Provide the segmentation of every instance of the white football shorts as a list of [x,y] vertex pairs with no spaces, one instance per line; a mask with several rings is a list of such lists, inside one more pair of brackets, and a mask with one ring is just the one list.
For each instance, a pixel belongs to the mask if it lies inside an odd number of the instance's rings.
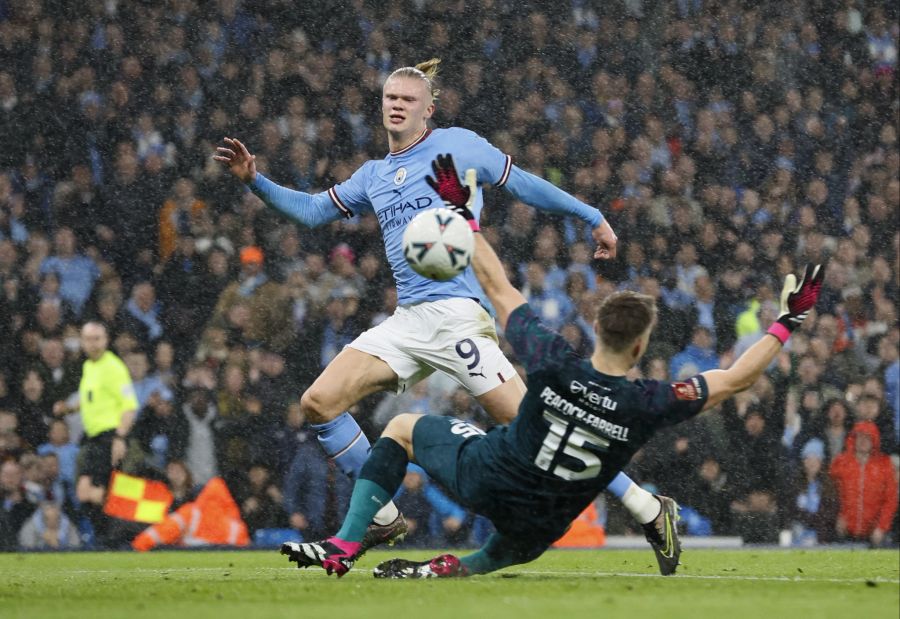
[[453,298],[398,307],[394,314],[378,325],[364,332],[348,345],[352,348],[373,355],[385,361],[398,376],[397,393],[402,393],[437,370],[445,372],[474,396],[480,396],[514,377],[516,371],[500,350],[493,318],[477,301],[465,298]]

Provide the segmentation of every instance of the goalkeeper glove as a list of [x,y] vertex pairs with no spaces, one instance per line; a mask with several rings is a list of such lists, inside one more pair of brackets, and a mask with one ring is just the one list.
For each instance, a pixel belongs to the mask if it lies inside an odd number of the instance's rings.
[[781,312],[767,332],[780,340],[784,344],[794,330],[802,324],[809,312],[815,305],[821,290],[824,274],[824,270],[821,265],[807,265],[803,277],[798,284],[795,274],[787,274],[780,300],[780,306]]
[[466,174],[466,184],[461,183],[451,154],[439,155],[432,162],[432,167],[435,177],[426,176],[426,182],[431,186],[444,202],[449,209],[464,217],[473,231],[479,231],[480,227],[470,208],[476,192],[476,173],[474,169],[467,169]]

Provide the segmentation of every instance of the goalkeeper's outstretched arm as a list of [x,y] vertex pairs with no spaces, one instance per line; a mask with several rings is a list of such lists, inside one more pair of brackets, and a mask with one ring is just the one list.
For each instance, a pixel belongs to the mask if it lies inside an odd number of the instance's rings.
[[731,396],[752,386],[766,368],[780,351],[792,332],[801,324],[817,301],[821,288],[825,270],[820,265],[807,265],[805,273],[798,285],[795,275],[790,274],[786,277],[780,300],[782,312],[763,338],[752,346],[727,370],[711,370],[703,373],[709,391],[704,410],[714,407]]
[[493,249],[481,233],[475,232],[475,248],[473,260],[473,269],[482,287],[495,309],[497,317],[501,327],[505,328],[509,316],[513,310],[526,303],[524,296],[512,285],[507,277],[503,266]]
[[330,196],[326,193],[310,194],[280,186],[259,173],[256,168],[255,155],[250,154],[245,145],[237,139],[225,137],[225,146],[218,146],[214,159],[224,164],[235,177],[249,187],[252,192],[269,206],[274,208],[293,220],[308,227],[314,227],[342,219],[342,215],[335,207]]

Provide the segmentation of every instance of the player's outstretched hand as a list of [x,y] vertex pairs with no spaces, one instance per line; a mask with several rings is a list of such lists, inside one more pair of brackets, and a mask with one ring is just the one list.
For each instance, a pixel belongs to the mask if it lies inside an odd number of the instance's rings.
[[448,208],[462,216],[469,224],[473,231],[479,231],[478,223],[470,209],[477,187],[477,181],[476,172],[473,168],[466,171],[466,181],[464,185],[460,180],[451,154],[437,156],[432,162],[432,167],[435,177],[426,176],[426,181],[438,194]]
[[255,162],[256,156],[250,154],[246,147],[237,139],[225,137],[224,140],[226,146],[220,146],[216,148],[217,153],[213,158],[227,166],[232,174],[245,184],[251,182],[255,179],[257,171]]
[[816,303],[820,293],[824,276],[824,270],[821,265],[815,265],[807,264],[804,275],[799,282],[794,274],[787,274],[780,299],[780,313],[776,321],[790,332],[800,326]]
[[592,234],[593,238],[597,245],[594,255],[594,259],[610,259],[615,258],[617,250],[617,237],[607,220],[605,219],[600,225],[593,229]]
[[[432,162],[432,167],[435,177],[426,176],[426,181],[449,207],[466,216],[461,210],[469,211],[468,207],[473,193],[471,188],[461,182],[455,167],[452,155],[438,155]],[[474,217],[466,217],[469,219]]]

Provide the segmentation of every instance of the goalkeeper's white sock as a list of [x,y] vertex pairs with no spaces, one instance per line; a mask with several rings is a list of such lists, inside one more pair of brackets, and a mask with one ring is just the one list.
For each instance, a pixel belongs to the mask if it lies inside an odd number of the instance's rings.
[[659,515],[661,511],[661,503],[654,495],[632,482],[622,497],[622,502],[636,520],[641,524],[647,524],[655,520]]
[[380,525],[388,525],[394,522],[399,515],[399,510],[393,502],[389,502],[378,511],[373,518],[374,523]]

